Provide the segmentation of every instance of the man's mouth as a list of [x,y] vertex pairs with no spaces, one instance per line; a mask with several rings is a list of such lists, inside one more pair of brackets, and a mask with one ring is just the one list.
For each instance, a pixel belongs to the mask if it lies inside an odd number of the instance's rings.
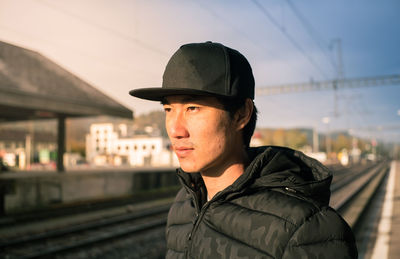
[[195,148],[189,147],[185,147],[181,146],[183,147],[174,147],[174,150],[176,154],[178,157],[179,158],[183,158],[189,155],[194,149]]

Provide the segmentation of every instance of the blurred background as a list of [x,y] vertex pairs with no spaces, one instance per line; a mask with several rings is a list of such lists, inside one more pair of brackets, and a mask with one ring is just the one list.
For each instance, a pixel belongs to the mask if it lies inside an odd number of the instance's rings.
[[[160,86],[163,70],[169,58],[180,45],[191,42],[217,41],[237,49],[247,57],[252,65],[258,90],[255,102],[260,112],[256,137],[263,144],[284,145],[310,152],[328,151],[332,158],[344,149],[349,152],[356,147],[363,153],[383,152],[397,155],[400,138],[399,73],[400,69],[399,40],[397,12],[400,8],[398,1],[386,1],[379,3],[372,1],[306,1],[114,1],[61,1],[27,0],[11,1],[1,0],[0,5],[0,39],[3,45],[9,44],[37,53],[97,90],[133,112],[134,121],[113,122],[114,118],[75,119],[66,116],[66,152],[79,154],[81,159],[93,164],[93,157],[88,160],[88,149],[95,148],[87,146],[86,135],[90,133],[90,125],[100,122],[126,125],[125,133],[131,136],[133,131],[153,131],[153,135],[165,136],[160,105],[155,102],[147,102],[129,96],[128,91],[135,88]],[[34,120],[10,123],[4,120],[0,125],[1,135],[0,148],[4,163],[16,167],[12,153],[19,153],[9,148],[15,142],[20,142],[16,147],[26,148],[26,130],[45,133],[45,142],[54,142],[57,128],[52,120],[41,121],[40,115]],[[54,160],[55,145],[49,145],[47,154],[44,149],[31,151],[31,165],[40,162],[40,154]],[[7,61],[3,56],[1,66],[3,73],[7,71]],[[80,97],[67,94],[62,98],[71,99]],[[12,135],[11,131],[20,133],[21,138]],[[51,80],[43,76],[41,83]],[[30,73],[42,73],[31,68]],[[27,62],[21,62],[20,66],[28,66]],[[39,91],[44,92],[47,88],[43,86]],[[24,87],[27,92],[34,90]],[[274,87],[279,89],[267,92]],[[13,75],[8,76],[16,81]]]
[[[400,2],[395,0],[375,1],[325,1],[263,0],[241,1],[125,0],[67,0],[0,0],[0,160],[2,173],[40,175],[46,172],[67,172],[92,175],[99,170],[108,175],[119,171],[129,173],[155,169],[170,171],[179,165],[171,151],[164,127],[164,115],[160,104],[131,97],[128,93],[130,89],[161,86],[163,70],[170,57],[183,43],[211,41],[219,42],[238,50],[247,57],[253,69],[256,82],[256,94],[255,103],[259,111],[259,120],[251,145],[279,145],[298,149],[328,165],[347,166],[358,163],[400,158],[400,47],[399,18]],[[62,203],[130,195],[133,187],[143,186],[126,178],[98,191],[73,191],[83,180],[78,178],[69,192],[63,180],[56,179],[57,184],[46,191],[36,191],[35,201],[26,202],[26,194],[18,194],[16,185],[9,190],[3,187],[2,213],[22,212],[28,207],[37,209],[39,199],[43,204]],[[150,188],[177,185],[176,181],[146,180],[142,184]],[[15,193],[14,201],[6,193]],[[99,177],[107,184],[106,176]],[[126,179],[132,184],[125,186]]]

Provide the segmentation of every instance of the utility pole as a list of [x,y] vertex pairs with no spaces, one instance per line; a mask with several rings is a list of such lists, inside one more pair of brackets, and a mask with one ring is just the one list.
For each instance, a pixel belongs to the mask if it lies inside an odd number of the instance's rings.
[[318,127],[314,126],[313,131],[313,149],[312,149],[314,153],[320,152],[319,151],[319,142],[317,128]]
[[336,44],[337,71],[337,76],[336,81],[333,86],[334,92],[334,116],[337,117],[339,116],[338,111],[338,94],[337,92],[338,88],[338,84],[342,84],[343,81],[344,83],[344,69],[343,65],[342,52],[341,40],[342,39],[338,38],[332,41],[332,49]]
[[342,52],[341,39],[339,38],[333,40],[333,44],[336,45],[337,65],[337,78],[338,80],[342,80],[345,78],[343,62],[342,56]]
[[327,125],[326,141],[326,149],[327,157],[329,160],[329,155],[331,152],[331,143],[332,145],[331,141],[330,130],[330,125],[329,125],[331,120],[330,119],[329,117],[324,117],[322,120],[323,123]]

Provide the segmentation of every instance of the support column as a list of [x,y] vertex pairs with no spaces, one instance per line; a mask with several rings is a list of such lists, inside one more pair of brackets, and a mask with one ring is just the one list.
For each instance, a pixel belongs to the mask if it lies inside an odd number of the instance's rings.
[[312,151],[315,153],[319,152],[319,138],[316,126],[314,126],[313,131],[313,146]]
[[58,118],[58,130],[57,141],[58,145],[57,150],[57,171],[59,172],[63,172],[65,171],[64,167],[64,163],[63,156],[65,152],[66,140],[65,142],[66,137],[65,124],[65,116],[61,115]]

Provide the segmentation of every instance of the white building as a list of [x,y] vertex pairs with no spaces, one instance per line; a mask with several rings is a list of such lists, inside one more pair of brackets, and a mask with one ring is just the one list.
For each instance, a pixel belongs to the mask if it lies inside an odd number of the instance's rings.
[[86,157],[89,162],[98,165],[116,165],[145,166],[172,166],[177,167],[179,164],[175,155],[172,151],[168,149],[169,143],[168,139],[161,137],[154,137],[146,135],[138,135],[131,137],[127,137],[127,126],[123,124],[118,125],[117,129],[114,129],[114,125],[110,123],[103,123],[101,124],[92,124],[90,128],[90,132],[86,137]]

